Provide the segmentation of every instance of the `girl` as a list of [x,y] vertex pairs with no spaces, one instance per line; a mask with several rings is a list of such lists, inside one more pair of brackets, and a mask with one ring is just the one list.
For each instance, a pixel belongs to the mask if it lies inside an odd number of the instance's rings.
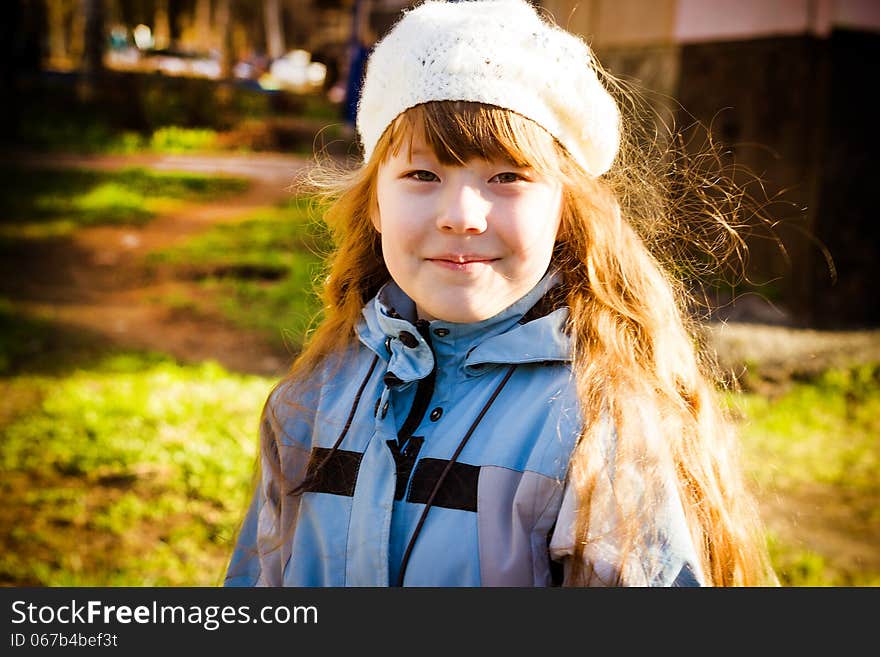
[[708,368],[694,349],[694,333],[679,304],[679,287],[638,234],[653,235],[669,204],[641,174],[634,177],[618,105],[600,80],[612,84],[583,41],[546,21],[525,0],[427,1],[407,13],[372,51],[356,119],[365,159],[337,188],[325,218],[336,241],[324,287],[324,317],[287,375],[270,393],[261,420],[261,464],[257,485],[227,572],[226,585],[354,586],[749,585],[773,582],[759,519],[737,463],[734,439],[717,404]]

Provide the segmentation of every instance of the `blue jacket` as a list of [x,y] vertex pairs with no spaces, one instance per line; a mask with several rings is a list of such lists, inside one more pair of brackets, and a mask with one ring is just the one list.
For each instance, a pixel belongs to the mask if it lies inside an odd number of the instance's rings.
[[[365,307],[357,331],[359,342],[335,366],[330,363],[307,389],[289,384],[277,388],[270,397],[261,432],[279,447],[262,458],[262,478],[242,526],[226,577],[225,586],[547,586],[561,583],[571,553],[574,499],[566,486],[567,467],[581,422],[570,369],[570,341],[563,330],[568,310],[550,303],[555,278],[549,274],[525,297],[495,317],[473,324],[455,324],[439,320],[414,322],[414,304],[392,281]],[[636,585],[698,584],[701,579],[679,499],[672,491],[656,513],[660,527],[655,564]],[[590,552],[595,575],[613,578],[614,545]],[[281,485],[281,471],[289,482],[305,482],[303,493],[293,495]]]

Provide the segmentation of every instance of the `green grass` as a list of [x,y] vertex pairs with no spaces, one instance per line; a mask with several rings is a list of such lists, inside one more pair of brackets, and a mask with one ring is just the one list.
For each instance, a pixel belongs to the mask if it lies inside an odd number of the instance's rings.
[[[813,380],[797,382],[780,397],[772,399],[752,393],[730,397],[729,401],[742,418],[741,432],[748,471],[760,489],[802,504],[805,512],[825,514],[837,524],[825,528],[828,532],[840,531],[876,540],[880,535],[876,529],[880,524],[880,371],[880,363],[867,363],[847,369],[829,369]],[[832,553],[822,553],[812,546],[787,544],[778,536],[771,536],[771,547],[775,564],[784,583],[791,586],[880,585],[880,571],[861,571]]]
[[197,152],[213,152],[227,150],[222,144],[217,131],[209,128],[190,128],[174,125],[162,126],[145,135],[131,130],[113,130],[103,123],[97,122],[76,123],[63,121],[46,121],[27,125],[27,132],[24,136],[32,146],[44,151],[73,152],[93,154],[131,154],[148,152],[170,154]]
[[187,202],[212,201],[242,192],[249,185],[245,179],[216,177],[189,173],[161,173],[138,168],[131,168],[110,172],[84,169],[42,170],[29,170],[7,166],[0,170],[4,183],[0,195],[0,239],[14,239],[30,237],[47,237],[68,234],[79,227],[99,225],[137,225],[145,223],[160,213],[169,211]]
[[0,455],[4,475],[3,550],[0,559],[0,583],[81,586],[116,585],[217,585],[246,499],[255,456],[258,412],[272,382],[266,379],[230,373],[214,362],[186,367],[156,354],[118,353],[64,375],[26,375],[0,380],[0,389],[16,408],[6,409]]
[[4,503],[0,509],[0,585],[77,586],[214,585],[219,582],[248,496],[256,451],[259,410],[273,382],[265,378],[232,373],[213,362],[184,366],[163,355],[110,349],[100,336],[79,335],[37,318],[24,318],[12,302],[0,299],[0,345],[6,366],[0,380],[0,482]]
[[273,340],[293,346],[300,345],[306,330],[319,309],[318,299],[311,293],[313,280],[318,275],[328,244],[326,233],[313,221],[308,198],[299,198],[275,207],[266,208],[243,221],[233,224],[219,225],[177,247],[156,252],[152,256],[153,262],[172,263],[188,277],[196,278],[211,294],[224,316],[239,327],[260,330]]
[[781,397],[773,400],[753,393],[738,395],[733,404],[747,419],[743,424],[743,438],[748,447],[750,468],[762,485],[780,489],[791,489],[808,484],[816,484],[846,488],[865,493],[880,493],[880,364],[866,364],[850,369],[830,369],[814,381],[797,383]]
[[165,126],[154,131],[148,139],[142,137],[139,142],[134,139],[139,136],[135,133],[123,133],[128,143],[121,145],[128,150],[124,152],[143,151],[173,154],[199,152],[211,152],[223,150],[220,145],[219,134],[215,130],[204,128],[187,128],[176,126]]
[[92,154],[130,155],[147,153],[162,154],[193,154],[241,153],[282,150],[311,157],[315,146],[331,141],[346,139],[341,130],[341,118],[320,108],[299,116],[311,121],[294,134],[284,128],[284,117],[276,121],[264,118],[244,119],[232,129],[222,131],[206,127],[200,128],[166,125],[147,133],[130,130],[110,130],[102,124],[89,124],[80,127],[62,122],[57,124],[46,122],[26,136],[29,142],[22,146],[32,151]]

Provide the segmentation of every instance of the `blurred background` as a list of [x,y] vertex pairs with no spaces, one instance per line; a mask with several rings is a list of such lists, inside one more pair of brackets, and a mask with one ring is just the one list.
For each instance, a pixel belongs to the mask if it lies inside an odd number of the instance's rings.
[[[359,157],[353,122],[363,65],[371,47],[412,2],[385,0],[10,0],[0,4],[0,168],[0,487],[0,585],[110,585],[218,585],[249,490],[260,408],[273,383],[286,371],[319,307],[310,287],[328,242],[308,198],[289,185],[317,152],[350,164]],[[872,88],[880,53],[880,3],[870,0],[547,0],[533,3],[564,27],[584,37],[610,72],[643,88],[658,124],[679,127],[689,149],[715,144],[718,165],[736,179],[767,221],[743,230],[746,256],[739,274],[702,282],[712,310],[703,315],[705,345],[714,352],[736,388],[722,393],[740,425],[744,457],[764,514],[775,566],[787,586],[877,586],[880,581],[880,309],[874,285],[880,277],[880,231],[874,201],[879,147]]]

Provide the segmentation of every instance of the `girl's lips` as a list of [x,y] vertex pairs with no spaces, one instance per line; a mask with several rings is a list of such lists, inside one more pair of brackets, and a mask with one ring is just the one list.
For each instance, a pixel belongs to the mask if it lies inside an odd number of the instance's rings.
[[455,271],[471,271],[475,269],[480,265],[484,265],[495,261],[497,258],[474,256],[441,256],[436,258],[427,258],[428,262],[433,263],[443,268]]
[[496,260],[496,258],[488,256],[474,255],[443,254],[435,257],[428,257],[427,260],[438,261],[445,261],[460,264],[464,264],[472,262],[486,262]]

